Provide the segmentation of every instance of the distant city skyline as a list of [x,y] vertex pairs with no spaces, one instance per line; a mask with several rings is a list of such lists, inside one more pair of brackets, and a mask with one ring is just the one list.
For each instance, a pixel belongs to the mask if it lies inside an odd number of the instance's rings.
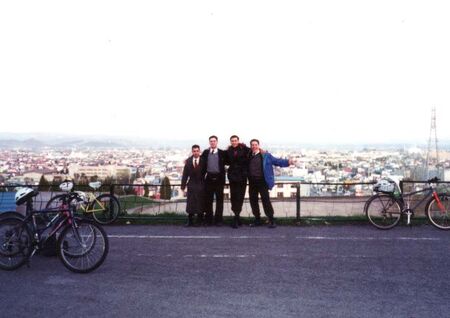
[[446,40],[450,26],[447,1],[412,2],[408,1],[284,1],[195,1],[141,2],[80,1],[75,4],[46,1],[4,2],[0,4],[0,20],[2,51],[0,78],[1,132],[41,133],[175,140],[196,140],[204,146],[209,135],[218,135],[221,146],[227,145],[229,136],[236,133],[246,142],[257,137],[264,143],[346,144],[359,143],[415,143],[422,146],[428,139],[432,106],[437,108],[437,131],[439,140],[450,140],[450,127],[445,123],[450,116],[450,44]]

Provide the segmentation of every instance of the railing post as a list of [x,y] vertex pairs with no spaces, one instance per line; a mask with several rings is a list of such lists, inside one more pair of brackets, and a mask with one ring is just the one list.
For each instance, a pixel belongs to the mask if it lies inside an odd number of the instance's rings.
[[296,222],[299,223],[300,223],[300,206],[301,202],[300,197],[300,191],[301,183],[298,183],[296,187]]

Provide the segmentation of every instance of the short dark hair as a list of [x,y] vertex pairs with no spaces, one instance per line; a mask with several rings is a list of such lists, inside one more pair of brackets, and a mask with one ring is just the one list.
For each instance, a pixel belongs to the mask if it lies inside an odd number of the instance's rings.
[[250,146],[253,142],[257,142],[258,146],[260,143],[258,139],[252,139],[250,142]]
[[196,144],[195,143],[192,147],[192,150],[196,149],[200,149],[200,146]]
[[239,140],[239,137],[237,135],[233,135],[230,137],[230,142],[231,140],[231,139],[236,138]]
[[216,138],[214,139],[218,140],[218,137],[214,135],[211,136],[207,139],[209,140],[213,138]]

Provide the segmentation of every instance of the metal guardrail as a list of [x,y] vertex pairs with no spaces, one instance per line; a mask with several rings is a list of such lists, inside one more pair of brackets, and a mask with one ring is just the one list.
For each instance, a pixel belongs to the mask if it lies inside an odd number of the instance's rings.
[[[364,186],[371,187],[374,183],[334,183],[324,182],[318,183],[296,182],[277,182],[271,192],[272,194],[271,199],[276,211],[283,211],[286,217],[293,217],[299,222],[302,210],[302,205],[320,204],[325,205],[332,205],[333,210],[335,208],[334,204],[354,203],[364,203],[366,199],[363,197],[356,199],[355,194],[354,187],[359,186]],[[170,184],[172,200],[164,200],[159,197],[161,190],[161,184],[104,184],[98,191],[103,193],[107,192],[115,195],[119,197],[124,212],[129,215],[141,215],[146,214],[146,210],[154,214],[160,214],[168,212],[183,213],[186,199],[180,192],[181,183]],[[44,208],[49,199],[57,194],[61,193],[56,185],[43,187],[37,186],[28,186],[40,191],[40,195],[35,200],[36,208]],[[1,208],[5,206],[5,200],[1,193],[6,193],[14,191],[15,187],[24,185],[13,185],[9,186],[0,186],[0,211],[11,210],[11,206],[15,202],[8,202],[8,209]],[[74,190],[93,192],[93,189],[86,185],[75,185]],[[244,202],[244,208],[249,217],[251,216],[248,196]],[[230,210],[230,202],[229,195],[224,195],[225,208]],[[225,193],[229,192],[229,184],[225,184]],[[332,192],[320,192],[326,188]],[[282,197],[278,197],[278,193],[282,193]],[[371,193],[371,188],[365,192]],[[342,190],[340,193],[338,187]],[[346,195],[342,195],[345,191]]]
[[[315,183],[301,182],[277,182],[272,192],[271,199],[279,218],[284,212],[285,218],[294,218],[298,223],[302,217],[313,217],[317,215],[340,216],[363,216],[363,207],[369,196],[373,193],[372,188],[375,182],[365,183],[360,182],[350,183],[339,183],[319,182]],[[180,190],[181,184],[170,184],[172,198],[168,200],[159,199],[158,195],[161,191],[161,184],[104,184],[98,192],[114,194],[119,197],[121,203],[124,216],[160,215],[166,213],[184,214],[184,209],[187,199],[181,195]],[[37,186],[29,186],[40,190],[41,194],[35,199],[36,208],[44,208],[49,199],[53,196],[60,193],[54,185],[44,188]],[[0,186],[0,211],[10,210],[13,205],[11,201],[12,196],[3,194],[13,192],[18,185],[12,186]],[[94,192],[88,185],[75,185],[74,190]],[[243,212],[251,216],[251,211],[248,198],[244,202]],[[402,191],[405,184],[414,183],[420,184],[426,181],[403,181],[400,185]],[[229,196],[224,196],[224,205],[229,211],[230,201]],[[277,191],[288,193],[289,196],[277,197]],[[319,192],[323,189],[332,190],[325,192]],[[225,184],[225,193],[229,186]],[[450,182],[439,182],[445,184],[450,184]],[[1,209],[6,205],[9,209]],[[355,188],[362,189],[359,193]]]

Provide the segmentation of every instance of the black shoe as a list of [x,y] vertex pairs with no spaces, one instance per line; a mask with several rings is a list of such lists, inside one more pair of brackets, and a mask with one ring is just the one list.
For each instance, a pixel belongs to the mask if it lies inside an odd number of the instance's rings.
[[238,214],[236,214],[234,218],[234,222],[235,222],[237,226],[242,226],[242,221],[241,223],[240,215]]
[[235,229],[237,229],[239,225],[239,223],[238,218],[240,217],[235,216],[232,222],[231,227]]
[[250,224],[250,227],[255,227],[263,225],[261,223],[261,221],[258,217],[254,222]]
[[202,214],[198,214],[197,216],[196,223],[197,226],[201,226],[205,225],[205,220]]
[[276,225],[274,219],[270,219],[272,220],[269,220],[268,228],[276,228]]
[[188,215],[188,221],[185,225],[185,227],[192,227],[194,224],[193,220],[193,216],[192,215]]
[[197,218],[195,225],[199,227],[202,226],[206,225],[205,224],[205,221],[202,219]]

